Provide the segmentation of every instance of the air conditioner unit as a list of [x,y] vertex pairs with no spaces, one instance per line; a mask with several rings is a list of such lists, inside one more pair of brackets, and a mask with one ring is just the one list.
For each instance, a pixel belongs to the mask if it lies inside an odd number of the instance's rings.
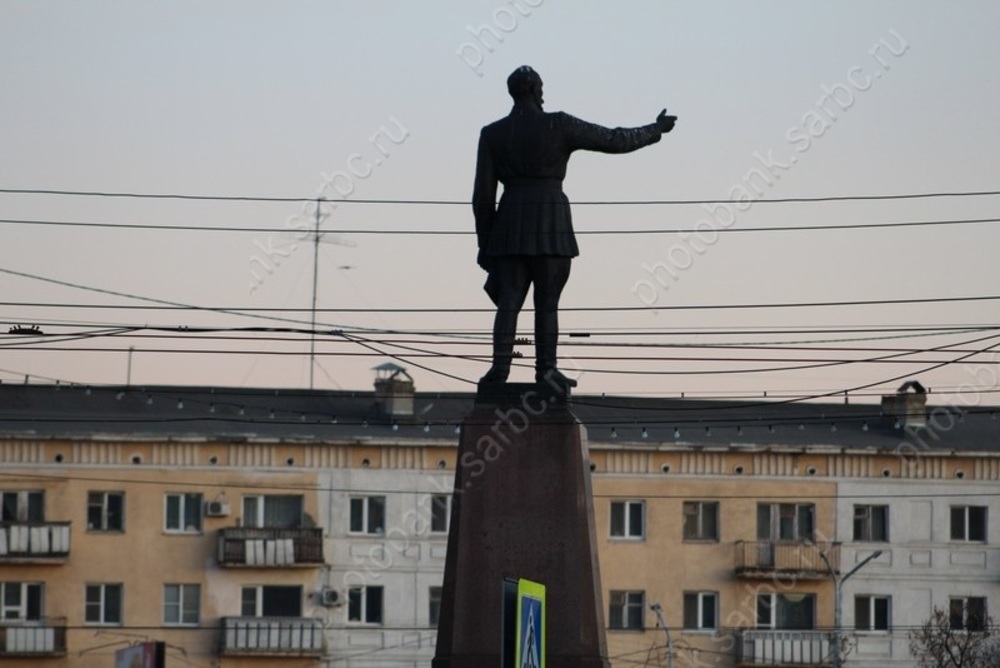
[[210,501],[206,503],[206,515],[212,517],[221,517],[228,516],[230,512],[230,506],[228,503],[220,501]]
[[338,590],[330,588],[323,588],[319,593],[320,603],[326,607],[338,607],[343,605],[343,598]]

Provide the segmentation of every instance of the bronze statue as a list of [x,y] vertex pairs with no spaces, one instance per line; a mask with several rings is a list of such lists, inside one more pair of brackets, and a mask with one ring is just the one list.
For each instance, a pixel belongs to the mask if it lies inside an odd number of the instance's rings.
[[[577,383],[557,369],[558,301],[570,273],[571,259],[579,254],[572,224],[569,201],[561,189],[569,158],[575,149],[624,154],[654,143],[673,129],[676,119],[663,110],[652,124],[635,128],[607,128],[589,123],[562,112],[544,113],[541,77],[529,66],[521,66],[510,75],[506,84],[515,104],[508,116],[482,128],[479,141],[473,203],[478,241],[478,264],[489,273],[485,288],[497,307],[493,331],[493,364],[480,383],[505,383],[510,373],[517,319],[530,286],[534,285],[535,378],[566,389]],[[498,182],[505,186],[499,204],[495,203]]]

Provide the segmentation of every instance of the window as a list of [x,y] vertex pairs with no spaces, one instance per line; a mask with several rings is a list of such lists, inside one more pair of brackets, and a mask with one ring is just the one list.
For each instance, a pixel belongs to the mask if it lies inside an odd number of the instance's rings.
[[93,531],[124,531],[124,502],[125,496],[123,492],[88,492],[87,529]]
[[987,616],[986,597],[966,597],[964,598],[952,598],[949,602],[949,615],[951,628],[955,630],[978,631],[984,631]]
[[756,602],[757,628],[766,629],[810,630],[815,628],[815,594],[788,594],[758,594]]
[[90,584],[86,586],[85,601],[85,622],[89,624],[122,624],[122,611],[123,603],[122,598],[123,588],[122,584]]
[[640,539],[644,537],[644,501],[611,501],[611,522],[610,533],[611,537],[622,538]]
[[202,528],[202,517],[203,499],[201,493],[168,493],[165,498],[165,528],[166,532],[200,533]]
[[164,608],[163,619],[165,625],[197,625],[199,621],[200,599],[200,584],[165,584],[164,589]]
[[757,539],[764,541],[792,541],[796,542],[813,541],[814,527],[815,508],[813,504],[776,504],[758,504],[757,513]]
[[714,592],[685,592],[683,599],[683,621],[685,630],[717,630],[718,608],[718,595]]
[[987,538],[987,508],[983,506],[951,506],[951,541],[985,542]]
[[442,587],[438,586],[433,586],[429,588],[429,624],[432,626],[437,626],[439,622],[441,605],[442,591]]
[[0,491],[0,522],[35,523],[44,522],[44,493],[39,491]]
[[719,511],[719,502],[702,502],[686,501],[683,505],[683,540],[708,540],[717,541],[719,537],[718,515]]
[[451,496],[443,494],[431,495],[431,532],[436,533],[445,533],[449,530],[450,510],[450,506]]
[[644,591],[610,591],[609,626],[612,629],[642,630],[644,617]]
[[854,522],[853,537],[855,541],[872,542],[888,542],[888,522],[889,508],[885,505],[854,505]]
[[245,617],[302,617],[302,607],[303,591],[301,586],[268,586],[246,586],[242,588],[241,597],[241,615]]
[[0,582],[0,623],[8,621],[39,621],[42,617],[42,599],[43,585],[39,583],[11,582]]
[[348,594],[348,621],[373,624],[382,624],[383,595],[383,587],[378,586],[349,587]]
[[369,496],[367,497],[355,497],[350,499],[350,533],[356,533],[378,535],[385,534],[385,496]]
[[872,596],[864,595],[855,597],[855,629],[859,631],[888,631],[890,627],[890,596]]
[[303,495],[249,495],[243,497],[243,525],[247,527],[264,528],[298,528],[302,527],[303,509]]

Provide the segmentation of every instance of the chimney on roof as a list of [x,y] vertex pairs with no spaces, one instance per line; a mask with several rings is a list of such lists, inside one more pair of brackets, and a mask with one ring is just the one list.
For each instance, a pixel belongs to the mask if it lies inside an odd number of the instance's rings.
[[899,387],[895,395],[883,395],[881,403],[882,414],[886,419],[897,421],[901,427],[913,429],[925,427],[927,422],[926,390],[922,384],[916,381],[908,381]]
[[379,417],[394,420],[402,418],[412,418],[414,411],[414,384],[413,380],[404,368],[390,362],[374,367],[376,378],[374,383],[375,391],[375,409]]

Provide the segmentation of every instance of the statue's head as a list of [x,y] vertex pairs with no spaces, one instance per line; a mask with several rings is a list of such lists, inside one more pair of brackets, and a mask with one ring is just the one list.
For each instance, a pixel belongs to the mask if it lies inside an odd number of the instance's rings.
[[515,102],[527,100],[536,102],[540,107],[542,103],[542,80],[536,71],[529,66],[525,65],[518,68],[511,73],[507,80],[508,91]]

